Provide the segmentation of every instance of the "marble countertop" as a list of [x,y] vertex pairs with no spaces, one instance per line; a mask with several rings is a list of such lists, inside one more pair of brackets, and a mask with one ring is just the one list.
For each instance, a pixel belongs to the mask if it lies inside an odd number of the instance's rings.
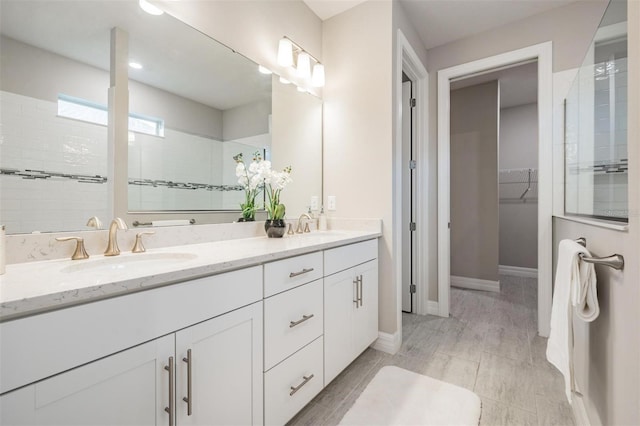
[[382,233],[373,231],[339,230],[289,236],[279,239],[270,239],[265,237],[247,238],[151,249],[141,255],[128,252],[116,257],[95,256],[85,260],[53,260],[7,265],[5,274],[0,276],[0,322],[11,320],[35,314],[160,286],[265,263],[280,259],[380,237]]

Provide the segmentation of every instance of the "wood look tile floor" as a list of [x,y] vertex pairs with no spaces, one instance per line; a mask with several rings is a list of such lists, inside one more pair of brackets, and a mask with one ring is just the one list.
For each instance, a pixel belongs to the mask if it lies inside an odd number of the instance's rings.
[[481,425],[575,425],[572,412],[564,394],[563,377],[545,360],[546,339],[537,335],[537,302],[536,281],[533,279],[501,275],[501,293],[495,293],[451,288],[451,316],[447,318],[403,314],[403,342],[400,351],[394,356],[369,348],[350,365],[297,415],[290,421],[288,425],[337,425],[379,369],[387,365],[394,365],[472,390],[479,395],[482,401]]

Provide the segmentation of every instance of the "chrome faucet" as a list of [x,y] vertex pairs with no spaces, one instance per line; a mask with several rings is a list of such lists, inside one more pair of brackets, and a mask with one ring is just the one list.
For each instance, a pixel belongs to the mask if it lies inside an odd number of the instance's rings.
[[[296,233],[304,233],[302,232],[308,233],[310,232],[309,223],[309,221],[313,220],[309,214],[305,213],[302,213],[298,219]],[[305,218],[309,220],[305,223],[304,231],[303,232],[302,223],[302,219]]]
[[124,230],[128,229],[126,223],[120,218],[116,217],[111,223],[109,227],[108,236],[108,244],[106,249],[104,253],[105,256],[115,256],[120,254],[120,250],[117,243],[117,230],[119,229]]

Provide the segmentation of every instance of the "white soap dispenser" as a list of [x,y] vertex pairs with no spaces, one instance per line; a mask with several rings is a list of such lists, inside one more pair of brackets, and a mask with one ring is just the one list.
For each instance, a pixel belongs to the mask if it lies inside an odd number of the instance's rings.
[[324,208],[322,205],[321,210],[318,219],[318,230],[321,231],[326,231],[327,229],[327,221],[326,216],[324,212]]

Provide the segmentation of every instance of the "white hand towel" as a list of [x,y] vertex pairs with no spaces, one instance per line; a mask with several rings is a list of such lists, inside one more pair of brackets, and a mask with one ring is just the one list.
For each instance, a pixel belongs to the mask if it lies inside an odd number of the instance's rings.
[[550,333],[547,346],[547,358],[565,377],[565,390],[569,403],[572,399],[572,392],[574,388],[573,365],[573,337],[572,316],[573,306],[582,306],[586,308],[583,313],[588,317],[592,316],[592,308],[597,308],[597,303],[593,303],[596,282],[593,264],[580,261],[580,253],[591,256],[586,248],[572,240],[562,240],[559,245],[558,258],[554,288],[552,309],[551,316]]

